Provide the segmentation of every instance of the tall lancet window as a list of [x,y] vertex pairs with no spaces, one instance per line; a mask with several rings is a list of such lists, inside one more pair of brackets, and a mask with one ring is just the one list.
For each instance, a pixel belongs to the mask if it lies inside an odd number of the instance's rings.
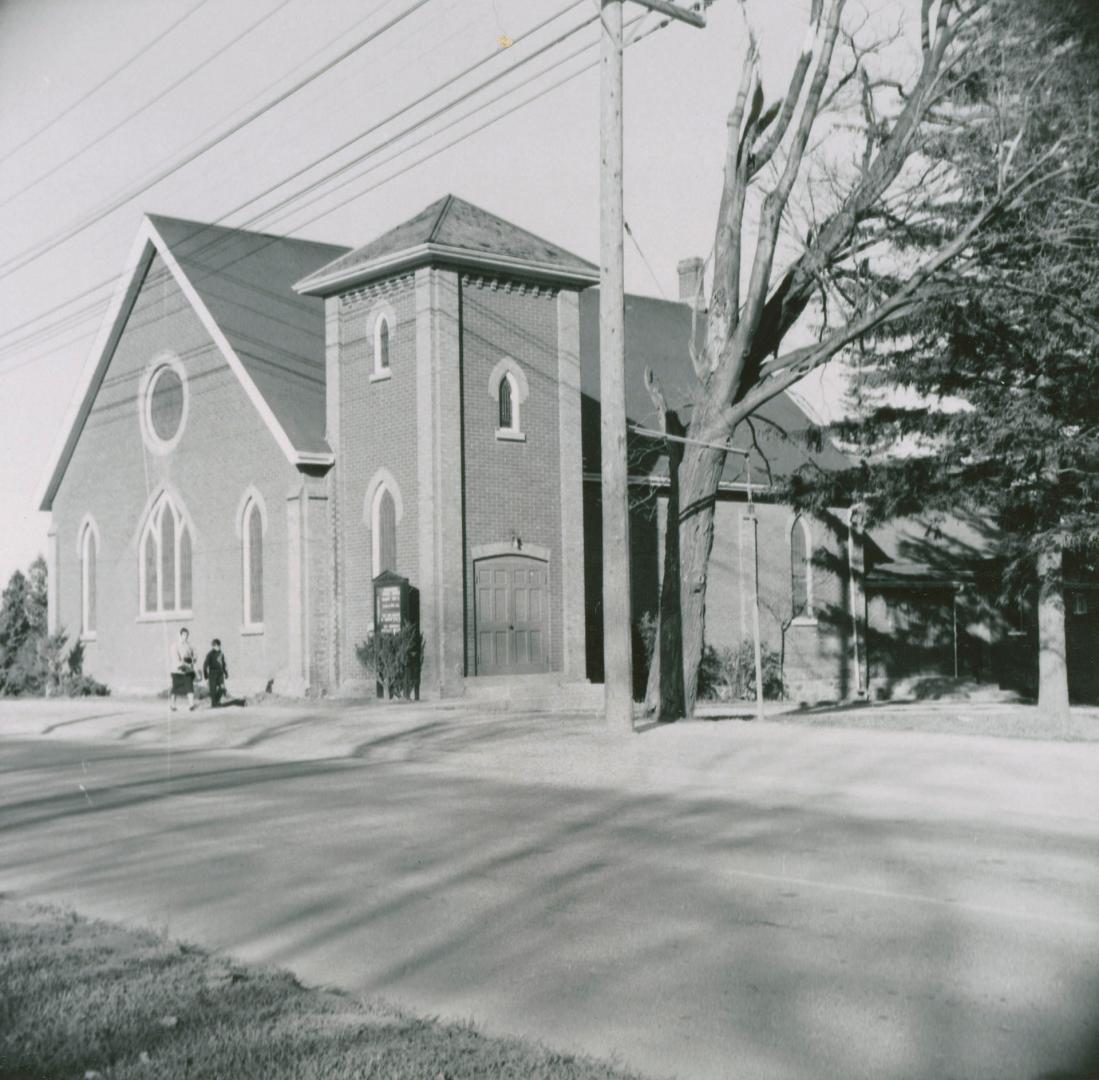
[[812,618],[812,541],[808,523],[801,515],[794,520],[791,532],[791,580],[792,614],[793,618]]

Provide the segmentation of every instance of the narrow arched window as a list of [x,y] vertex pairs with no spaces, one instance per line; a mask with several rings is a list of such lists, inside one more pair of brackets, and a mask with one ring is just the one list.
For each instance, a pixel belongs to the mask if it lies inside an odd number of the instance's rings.
[[791,532],[791,580],[792,614],[794,618],[812,618],[811,539],[807,522],[800,516],[794,520]]
[[176,525],[174,512],[170,504],[165,504],[161,514],[161,609],[167,611],[175,610],[177,606],[176,577]]
[[513,406],[513,386],[511,376],[506,374],[500,381],[499,388],[499,396],[498,427],[502,430],[514,431]]
[[389,317],[382,313],[376,320],[374,326],[374,336],[373,369],[375,378],[390,375],[390,343],[391,331]]
[[374,519],[374,551],[375,557],[374,576],[376,577],[387,570],[397,572],[396,509],[394,498],[388,488],[381,486],[376,497]]
[[192,544],[190,532],[185,522],[180,522],[178,543],[179,549],[178,570],[179,588],[178,593],[180,610],[188,610],[192,609]]
[[244,512],[242,536],[244,624],[249,628],[262,627],[264,616],[263,579],[263,519],[259,504],[253,499],[248,504]]
[[81,546],[81,637],[95,637],[97,624],[96,605],[96,568],[97,546],[95,533],[91,525],[86,525],[83,532]]
[[158,569],[158,556],[157,539],[155,529],[149,529],[145,535],[142,548],[143,553],[142,578],[143,611],[147,613],[153,613],[159,610]]
[[139,547],[140,602],[142,614],[189,614],[192,606],[193,586],[193,543],[190,529],[185,518],[166,494],[154,504],[144,526]]
[[494,404],[497,422],[495,435],[497,439],[510,442],[523,442],[527,439],[522,429],[522,408],[529,395],[528,380],[521,366],[510,357],[502,357],[493,369],[488,380],[488,393]]

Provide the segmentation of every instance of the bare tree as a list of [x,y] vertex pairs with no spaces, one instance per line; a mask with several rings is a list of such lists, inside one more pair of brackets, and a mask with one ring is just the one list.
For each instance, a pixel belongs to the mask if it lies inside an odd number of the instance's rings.
[[[713,541],[716,496],[732,434],[755,410],[870,332],[907,315],[936,294],[942,273],[969,245],[1000,208],[1054,168],[1053,152],[1013,175],[1009,152],[999,190],[919,264],[905,266],[893,241],[902,236],[920,202],[913,194],[942,179],[921,174],[921,143],[929,137],[968,35],[982,32],[982,0],[917,0],[921,52],[907,85],[868,71],[874,48],[858,46],[858,32],[844,27],[845,0],[809,0],[809,31],[782,98],[768,105],[760,80],[758,38],[751,32],[742,76],[729,118],[724,179],[713,248],[713,280],[703,343],[689,350],[701,391],[686,428],[687,443],[673,472],[678,528],[665,555],[666,574],[679,581],[679,597],[662,595],[661,620],[678,624],[662,629],[649,676],[647,701],[662,720],[693,714],[704,633],[708,567]],[[816,165],[828,196],[827,207],[800,231],[795,255],[781,272],[774,270],[783,226],[789,219],[795,184]],[[845,96],[854,99],[860,120],[860,149],[848,176],[826,167],[826,144],[839,130],[833,124],[814,146],[810,139],[826,125],[822,117]],[[875,252],[894,260],[893,288],[855,297],[839,283]],[[784,352],[782,344],[817,296],[825,316],[816,341]],[[759,188],[763,196],[756,221],[749,221],[750,196]],[[827,303],[835,295],[842,301],[838,312]],[[659,406],[659,386],[649,389]]]

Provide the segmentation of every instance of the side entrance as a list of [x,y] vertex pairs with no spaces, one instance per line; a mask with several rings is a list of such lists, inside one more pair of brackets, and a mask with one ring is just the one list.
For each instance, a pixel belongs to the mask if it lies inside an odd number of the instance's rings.
[[477,675],[517,674],[547,671],[549,666],[548,581],[548,562],[536,557],[517,553],[483,558],[475,560],[475,671]]

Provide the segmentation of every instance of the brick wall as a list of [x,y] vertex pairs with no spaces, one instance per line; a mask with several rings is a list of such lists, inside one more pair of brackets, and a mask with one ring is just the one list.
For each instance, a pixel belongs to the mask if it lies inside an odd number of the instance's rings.
[[[337,464],[333,473],[339,519],[338,616],[340,682],[353,685],[365,678],[354,650],[366,637],[373,618],[371,508],[366,503],[370,484],[380,467],[389,471],[399,490],[402,513],[397,524],[397,571],[417,586],[419,576],[416,404],[416,319],[413,275],[405,275],[342,295],[337,301],[339,349],[328,361],[338,364],[337,380],[329,376],[330,407],[338,410]],[[391,377],[374,380],[373,329],[375,316],[384,309],[391,317],[389,347]]]
[[[95,519],[100,539],[97,564],[98,635],[86,648],[85,668],[117,690],[156,690],[168,685],[168,648],[185,620],[201,656],[214,636],[222,638],[235,686],[248,691],[274,679],[277,689],[287,669],[287,494],[298,476],[159,257],[154,258],[55,498],[52,513],[57,536],[57,609],[59,626],[75,637],[80,625],[80,572],[77,531],[87,513]],[[193,616],[146,622],[139,617],[138,544],[149,499],[165,484],[176,493],[193,522]],[[143,442],[139,419],[139,386],[151,361],[169,350],[182,362],[190,399],[185,426],[175,449],[163,455],[152,453]],[[264,632],[242,634],[242,554],[235,521],[243,494],[252,485],[265,502],[267,523],[264,539]]]
[[[561,486],[558,399],[558,338],[556,292],[504,279],[462,276],[461,301],[466,574],[466,673],[475,672],[474,577],[470,553],[478,544],[509,543],[515,537],[550,550],[550,668],[558,671],[562,666]],[[497,439],[498,402],[489,395],[490,374],[503,356],[520,364],[529,385],[529,396],[521,407],[521,427],[527,439],[521,442]]]
[[[814,554],[812,573],[813,618],[792,619],[791,530],[796,516],[788,506],[756,503],[757,529],[751,529],[745,499],[733,496],[717,503],[714,544],[709,565],[706,607],[706,642],[718,649],[753,640],[752,601],[753,544],[758,545],[760,641],[783,656],[787,693],[791,700],[813,702],[851,696],[857,687],[850,638],[850,604],[846,571],[846,528],[841,514],[809,522]],[[639,624],[643,613],[657,610],[663,565],[666,496],[637,487],[631,490],[631,576],[634,624]],[[601,678],[601,563],[598,483],[585,483],[585,531],[588,565],[589,675]]]

